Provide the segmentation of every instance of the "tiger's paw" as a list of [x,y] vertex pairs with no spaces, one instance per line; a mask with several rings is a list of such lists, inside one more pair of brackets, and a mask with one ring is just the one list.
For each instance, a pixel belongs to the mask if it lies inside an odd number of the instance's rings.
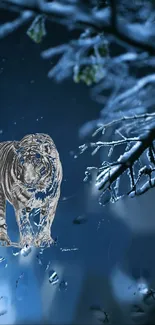
[[11,241],[6,232],[4,232],[0,231],[0,246],[11,246]]

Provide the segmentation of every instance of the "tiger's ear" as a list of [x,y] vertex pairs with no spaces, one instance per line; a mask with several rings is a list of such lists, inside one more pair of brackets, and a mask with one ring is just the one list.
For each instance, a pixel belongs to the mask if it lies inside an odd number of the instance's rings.
[[19,142],[17,141],[13,141],[13,144],[15,151],[18,151],[20,147],[19,144]]

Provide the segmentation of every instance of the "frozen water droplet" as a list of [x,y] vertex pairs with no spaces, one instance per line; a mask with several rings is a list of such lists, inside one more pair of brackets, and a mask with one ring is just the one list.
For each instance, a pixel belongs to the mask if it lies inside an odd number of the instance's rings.
[[68,284],[67,281],[61,281],[59,285],[59,290],[62,291],[66,291],[67,289]]
[[28,245],[24,245],[26,246],[22,248],[20,252],[21,252],[21,255],[25,257],[29,255],[31,252],[31,247]]
[[0,267],[4,268],[2,267],[6,268],[8,266],[6,258],[5,258],[1,256],[0,257]]
[[49,271],[49,283],[53,285],[58,283],[59,279],[59,278],[57,274],[54,270],[50,270],[52,271]]
[[7,313],[8,309],[8,298],[5,296],[1,296],[0,299],[0,316],[5,315]]

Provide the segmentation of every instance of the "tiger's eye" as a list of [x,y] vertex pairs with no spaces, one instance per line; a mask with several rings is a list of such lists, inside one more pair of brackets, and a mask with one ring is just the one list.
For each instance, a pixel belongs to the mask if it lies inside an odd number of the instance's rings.
[[26,212],[31,212],[31,208],[30,207],[26,207]]
[[49,153],[49,146],[45,145],[44,148],[46,153]]

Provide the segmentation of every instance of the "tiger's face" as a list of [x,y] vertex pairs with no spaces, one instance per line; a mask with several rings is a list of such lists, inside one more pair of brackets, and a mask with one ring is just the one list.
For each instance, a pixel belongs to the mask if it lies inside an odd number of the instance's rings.
[[54,169],[56,172],[56,164],[59,162],[57,161],[59,157],[55,146],[52,140],[48,135],[40,134],[33,135],[29,135],[24,137],[19,143],[17,153],[21,170],[21,180],[28,189],[37,189],[38,191],[42,191],[49,186],[51,182],[54,175]]

